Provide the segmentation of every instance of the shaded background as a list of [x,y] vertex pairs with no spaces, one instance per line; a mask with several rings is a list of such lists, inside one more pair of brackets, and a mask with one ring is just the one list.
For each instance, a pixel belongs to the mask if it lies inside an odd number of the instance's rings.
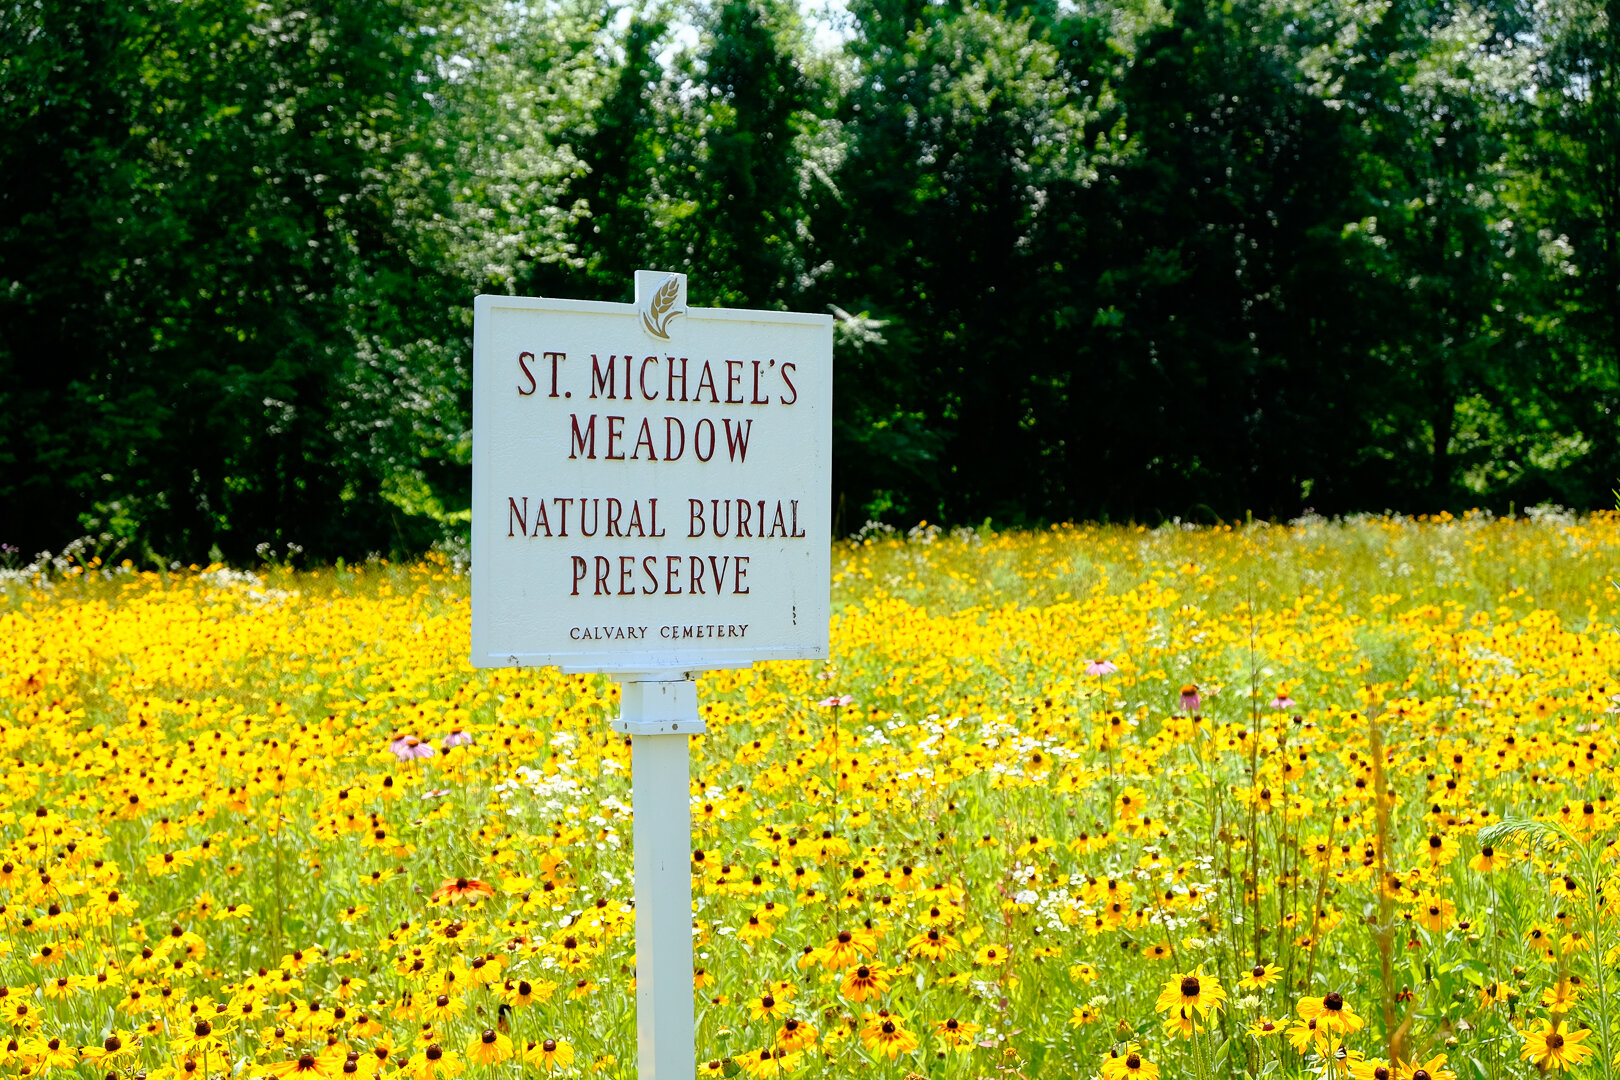
[[833,311],[837,320],[834,518],[841,533],[881,521],[1214,520],[1233,516],[1609,504],[1620,468],[1620,42],[1620,0],[1480,3],[1324,0],[1128,0],[1034,5],[852,0],[841,34],[816,36],[799,9],[770,0],[632,8],[581,3],[0,0],[0,541],[28,555],[91,532],[112,535],[137,559],[333,558],[416,551],[466,531],[471,296],[486,291],[629,301],[636,267],[686,271],[693,304]]

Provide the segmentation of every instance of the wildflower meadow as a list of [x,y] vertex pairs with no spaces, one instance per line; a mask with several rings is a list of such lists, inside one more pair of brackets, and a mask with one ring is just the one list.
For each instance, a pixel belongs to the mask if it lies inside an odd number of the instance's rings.
[[[1620,870],[1615,861],[1620,517],[1546,512],[1511,519],[1387,517],[1197,528],[1059,527],[1030,532],[875,530],[833,546],[832,659],[709,673],[698,688],[709,734],[692,739],[694,941],[699,1075],[1474,1080],[1620,1072]],[[141,568],[79,552],[0,573],[0,1076],[166,1080],[277,1077],[443,1080],[636,1075],[629,741],[609,730],[618,690],[605,677],[469,667],[466,568],[448,557],[317,569]]]

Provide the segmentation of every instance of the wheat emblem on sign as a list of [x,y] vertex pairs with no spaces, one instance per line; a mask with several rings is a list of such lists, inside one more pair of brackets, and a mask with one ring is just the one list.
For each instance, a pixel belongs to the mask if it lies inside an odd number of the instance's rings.
[[658,289],[652,297],[646,310],[642,312],[644,327],[649,333],[662,340],[669,340],[668,327],[673,318],[684,313],[677,305],[679,298],[681,282],[679,276],[671,275]]

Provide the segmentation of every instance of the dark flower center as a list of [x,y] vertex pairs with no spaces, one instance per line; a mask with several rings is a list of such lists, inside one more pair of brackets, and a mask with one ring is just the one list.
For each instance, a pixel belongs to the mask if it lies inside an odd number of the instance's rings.
[[1194,976],[1185,976],[1181,982],[1180,989],[1182,997],[1195,998],[1201,993],[1201,987],[1199,979]]
[[435,1061],[442,1059],[443,1052],[441,1047],[436,1043],[431,1045],[426,1049],[425,1054],[426,1060]]
[[557,1048],[557,1042],[553,1039],[546,1039],[542,1045],[542,1050],[547,1053],[555,1052]]
[[486,1045],[494,1044],[497,1038],[495,1030],[490,1029],[485,1029],[482,1034],[481,1039],[482,1043]]
[[1342,1010],[1344,1004],[1343,999],[1341,994],[1337,992],[1331,992],[1323,998],[1323,1004],[1324,1008],[1334,1011],[1338,1011]]
[[1264,977],[1265,969],[1262,965],[1256,965],[1252,970],[1252,976],[1256,978]]
[[1141,1068],[1142,1060],[1138,1054],[1132,1053],[1126,1057],[1126,1065],[1128,1069],[1136,1070]]
[[1548,1050],[1553,1051],[1561,1049],[1565,1044],[1565,1039],[1563,1035],[1556,1032],[1548,1034],[1545,1038],[1545,1042]]

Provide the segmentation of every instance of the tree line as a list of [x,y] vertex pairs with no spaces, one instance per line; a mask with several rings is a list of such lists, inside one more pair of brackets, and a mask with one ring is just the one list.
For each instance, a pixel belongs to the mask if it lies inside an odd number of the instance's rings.
[[112,535],[146,557],[250,559],[267,551],[317,558],[419,550],[467,525],[471,297],[481,291],[628,301],[637,267],[687,272],[692,304],[832,311],[836,317],[835,522],[1155,520],[1607,502],[1620,468],[1620,0],[1006,0],[851,0],[829,29],[786,0],[612,3],[595,0],[0,0],[0,541],[32,554],[88,532]]

